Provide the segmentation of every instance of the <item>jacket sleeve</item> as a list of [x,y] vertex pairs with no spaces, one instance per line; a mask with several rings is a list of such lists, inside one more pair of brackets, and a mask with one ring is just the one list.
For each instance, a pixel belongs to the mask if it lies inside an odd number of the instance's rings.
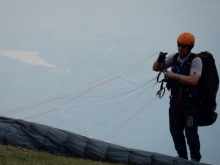
[[173,53],[169,55],[168,55],[165,62],[165,66],[166,68],[170,68],[172,64],[173,60],[173,56],[177,53]]
[[191,64],[190,71],[190,75],[197,75],[201,77],[202,71],[202,61],[199,57],[195,57],[192,62]]

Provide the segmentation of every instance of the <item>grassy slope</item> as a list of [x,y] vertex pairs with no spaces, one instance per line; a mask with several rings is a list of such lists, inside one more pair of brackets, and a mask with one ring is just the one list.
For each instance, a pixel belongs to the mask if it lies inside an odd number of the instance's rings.
[[[69,158],[58,156],[56,156],[51,154],[36,152],[38,151],[27,150],[20,147],[15,147],[3,145],[0,144],[0,165],[113,165],[110,163],[104,162],[100,162],[76,158]],[[123,165],[121,164],[113,164],[116,165]]]

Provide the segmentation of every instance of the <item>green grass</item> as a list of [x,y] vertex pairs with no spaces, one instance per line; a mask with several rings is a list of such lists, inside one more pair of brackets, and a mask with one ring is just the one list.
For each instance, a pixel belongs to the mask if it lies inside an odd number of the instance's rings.
[[[56,156],[51,154],[38,152],[37,151],[29,150],[19,147],[14,147],[0,144],[0,165],[112,165],[112,163],[98,161],[94,161],[86,159],[74,158],[69,158],[60,156]],[[116,165],[123,165],[121,164],[113,164]]]

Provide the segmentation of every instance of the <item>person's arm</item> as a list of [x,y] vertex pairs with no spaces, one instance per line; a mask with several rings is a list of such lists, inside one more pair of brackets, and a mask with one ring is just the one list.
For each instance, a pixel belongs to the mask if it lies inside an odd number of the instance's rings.
[[155,71],[159,71],[164,67],[163,63],[158,63],[158,61],[156,60],[153,65],[153,70]]
[[157,59],[154,63],[153,66],[153,70],[155,71],[159,71],[164,67],[163,63],[165,63],[165,61],[167,53],[160,52],[160,53]]
[[162,60],[163,58],[165,61],[165,67],[168,68],[171,66],[173,55],[174,57],[175,53],[168,55],[170,56],[164,57],[163,56],[166,56],[167,53],[163,53],[161,54],[160,52],[158,59],[154,62],[152,70],[153,69],[155,71],[162,71],[160,70],[164,68],[163,63],[163,62],[159,60],[159,63],[158,61],[159,57],[160,59],[162,55]]
[[175,73],[172,72],[167,70],[165,73],[165,77],[167,78],[171,78],[175,79],[181,83],[187,85],[191,86],[195,86],[198,82],[200,78],[200,76],[196,75],[192,75],[188,76]]

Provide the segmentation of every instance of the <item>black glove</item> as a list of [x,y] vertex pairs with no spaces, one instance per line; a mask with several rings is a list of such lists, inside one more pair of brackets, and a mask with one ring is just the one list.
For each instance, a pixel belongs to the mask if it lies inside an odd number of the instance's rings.
[[166,58],[166,55],[169,53],[166,53],[160,52],[159,56],[157,60],[158,63],[164,63]]

